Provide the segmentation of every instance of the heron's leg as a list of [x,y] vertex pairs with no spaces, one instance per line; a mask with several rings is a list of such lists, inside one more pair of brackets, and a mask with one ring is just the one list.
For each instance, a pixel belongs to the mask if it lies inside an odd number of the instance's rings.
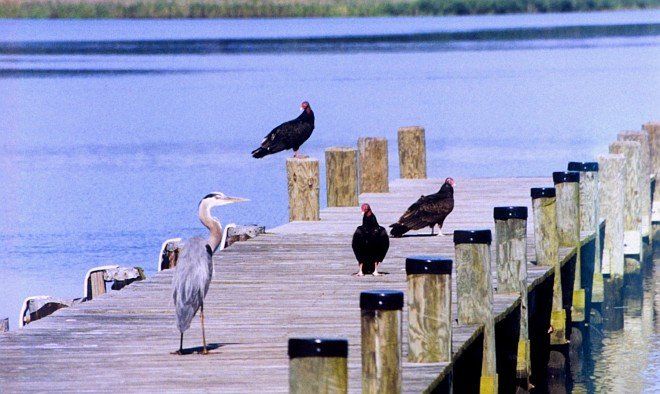
[[180,347],[178,351],[171,352],[170,354],[183,355],[182,342],[183,344],[183,332],[181,332],[180,339]]
[[204,316],[203,301],[200,306],[201,309],[200,312],[201,323],[203,340],[203,349],[202,354],[208,354],[208,351],[206,345],[205,333],[204,324]]

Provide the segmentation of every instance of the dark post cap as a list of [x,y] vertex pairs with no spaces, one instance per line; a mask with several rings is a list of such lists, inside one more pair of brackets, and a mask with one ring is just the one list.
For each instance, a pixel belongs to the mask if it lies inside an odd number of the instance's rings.
[[528,211],[527,207],[523,206],[510,206],[506,207],[494,207],[494,219],[497,220],[520,219],[527,219],[528,215]]
[[598,162],[569,162],[567,167],[568,171],[589,172],[598,172],[599,170]]
[[401,310],[403,306],[404,293],[400,291],[388,290],[373,290],[369,291],[364,291],[360,293],[360,308],[364,310]]
[[531,188],[531,198],[534,199],[550,197],[556,197],[556,189],[553,187],[543,187],[539,188]]
[[455,244],[490,244],[492,240],[491,230],[455,230],[454,233],[453,240]]
[[342,357],[346,358],[348,354],[348,341],[344,339],[316,338],[289,338],[288,343],[288,354],[290,359],[305,357]]
[[571,182],[579,182],[580,176],[579,177],[579,172],[574,172],[570,171],[566,172],[560,172],[553,172],[553,180],[554,184],[564,183]]
[[407,258],[406,259],[406,274],[435,274],[444,275],[449,274],[451,276],[453,260],[440,256],[412,256]]

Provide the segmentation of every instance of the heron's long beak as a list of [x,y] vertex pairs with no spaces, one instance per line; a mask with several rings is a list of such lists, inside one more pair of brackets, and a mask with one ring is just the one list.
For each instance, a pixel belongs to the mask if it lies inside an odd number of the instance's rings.
[[238,197],[229,197],[226,199],[232,203],[241,202],[245,202],[250,201],[249,199]]

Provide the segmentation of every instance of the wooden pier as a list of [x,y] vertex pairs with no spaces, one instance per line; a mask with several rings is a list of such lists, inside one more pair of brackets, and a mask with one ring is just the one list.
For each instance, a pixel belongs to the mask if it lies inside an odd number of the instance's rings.
[[[380,268],[389,275],[358,278],[351,275],[358,269],[350,245],[352,233],[361,220],[359,208],[327,208],[321,211],[321,221],[294,222],[269,230],[267,234],[233,246],[215,255],[215,273],[205,304],[208,342],[218,347],[207,356],[194,354],[183,356],[169,355],[178,345],[171,292],[172,270],[163,271],[144,281],[135,283],[119,292],[110,292],[89,302],[61,310],[22,329],[0,335],[0,385],[10,392],[30,390],[177,390],[219,390],[223,392],[286,392],[288,388],[287,338],[300,336],[346,337],[349,341],[349,392],[360,392],[360,291],[375,289],[406,289],[404,258],[416,254],[439,254],[453,258],[454,246],[451,236],[392,238],[390,252]],[[531,205],[530,187],[552,185],[549,178],[458,179],[455,191],[456,207],[445,223],[444,232],[468,228],[493,228],[492,208],[498,205]],[[442,180],[398,180],[390,183],[390,193],[360,195],[360,202],[370,203],[382,226],[391,223],[420,195],[438,191]],[[419,392],[440,382],[450,370],[448,363],[416,364],[403,362],[403,388],[405,392]],[[460,326],[453,324],[453,348],[455,357],[476,339],[480,331],[477,326]],[[518,296],[496,294],[494,305],[496,321],[501,320],[518,305]],[[550,275],[551,268],[528,265],[528,282],[531,289]],[[185,335],[184,348],[202,345],[198,318]],[[404,358],[407,350],[406,316],[404,312]],[[534,260],[532,237],[528,241],[529,260]],[[565,261],[571,252],[563,248],[561,256]],[[533,235],[531,218],[528,222],[528,233]]]

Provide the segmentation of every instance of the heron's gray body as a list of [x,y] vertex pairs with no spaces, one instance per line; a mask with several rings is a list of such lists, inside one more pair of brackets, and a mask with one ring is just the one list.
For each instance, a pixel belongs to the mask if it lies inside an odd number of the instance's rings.
[[173,280],[173,297],[176,311],[177,325],[181,333],[185,331],[189,328],[193,318],[202,304],[205,296],[209,288],[213,273],[212,255],[208,246],[208,240],[198,237],[194,237],[183,242],[178,262],[175,269]]

